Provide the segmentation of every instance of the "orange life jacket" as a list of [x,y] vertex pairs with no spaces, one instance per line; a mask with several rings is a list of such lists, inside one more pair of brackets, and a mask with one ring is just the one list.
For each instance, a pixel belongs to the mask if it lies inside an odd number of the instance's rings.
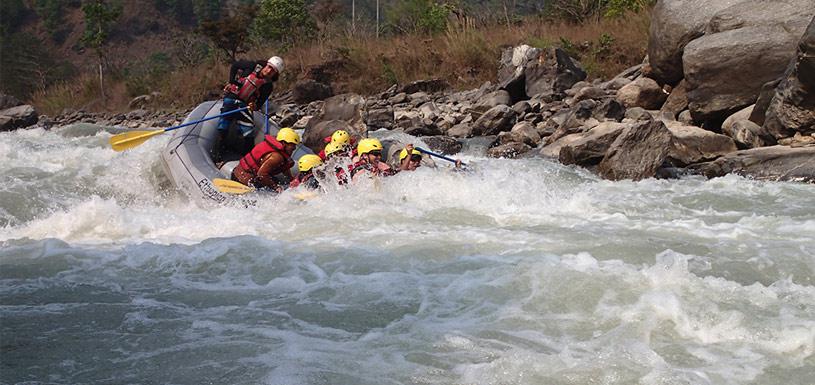
[[245,170],[256,175],[260,167],[260,161],[262,157],[271,152],[277,152],[283,156],[286,161],[286,168],[290,168],[294,165],[294,161],[292,160],[290,155],[285,152],[283,144],[276,140],[276,138],[270,135],[266,135],[263,142],[259,143],[247,154],[239,162],[240,167]]

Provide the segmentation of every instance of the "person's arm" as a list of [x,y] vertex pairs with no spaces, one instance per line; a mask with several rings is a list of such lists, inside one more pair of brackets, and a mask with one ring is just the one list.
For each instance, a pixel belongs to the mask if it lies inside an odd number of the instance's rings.
[[[263,157],[261,160],[261,164],[258,170],[256,178],[256,185],[275,189],[279,189],[279,187],[273,176],[280,172],[280,168],[286,166],[285,158],[280,154],[276,152],[271,152]],[[287,168],[285,174],[290,177],[291,173]]]
[[[407,156],[400,161],[400,165],[399,169],[402,170],[408,170],[410,160],[412,156],[412,152],[414,149],[414,147],[412,143],[405,145],[405,150],[407,154]],[[398,152],[397,155],[398,157]]]

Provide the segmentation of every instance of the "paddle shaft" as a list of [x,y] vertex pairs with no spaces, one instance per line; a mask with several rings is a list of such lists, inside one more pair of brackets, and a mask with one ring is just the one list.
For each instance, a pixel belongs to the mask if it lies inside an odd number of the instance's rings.
[[[444,160],[454,163],[458,162],[454,159],[447,157],[443,155],[432,152],[419,147],[414,147],[417,151],[433,156],[437,157]],[[466,166],[466,164],[462,163],[461,162],[462,166]]]
[[247,109],[250,107],[244,107],[233,110],[214,116],[201,119],[196,121],[185,123],[180,125],[167,128],[162,131],[166,132],[192,125],[224,116],[230,114],[242,111]]

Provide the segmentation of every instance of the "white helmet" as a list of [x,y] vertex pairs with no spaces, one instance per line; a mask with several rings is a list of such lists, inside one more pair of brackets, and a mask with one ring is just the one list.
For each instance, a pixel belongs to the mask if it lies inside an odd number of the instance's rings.
[[278,56],[274,56],[270,58],[269,58],[267,62],[268,65],[272,66],[276,70],[278,74],[282,74],[282,73],[284,69],[284,63],[282,58]]

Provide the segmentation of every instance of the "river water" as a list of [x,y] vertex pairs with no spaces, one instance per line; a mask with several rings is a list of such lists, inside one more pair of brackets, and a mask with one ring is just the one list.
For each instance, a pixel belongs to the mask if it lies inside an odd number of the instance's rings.
[[815,377],[815,185],[759,182],[738,177],[608,182],[583,171],[542,159],[496,160],[465,151],[461,158],[476,165],[471,173],[425,168],[381,181],[335,191],[304,202],[287,192],[280,197],[260,199],[257,207],[207,207],[192,203],[171,188],[162,171],[158,154],[170,135],[158,136],[127,152],[115,153],[106,145],[113,130],[80,124],[46,131],[35,129],[0,134],[0,383],[121,384],[812,384]]

